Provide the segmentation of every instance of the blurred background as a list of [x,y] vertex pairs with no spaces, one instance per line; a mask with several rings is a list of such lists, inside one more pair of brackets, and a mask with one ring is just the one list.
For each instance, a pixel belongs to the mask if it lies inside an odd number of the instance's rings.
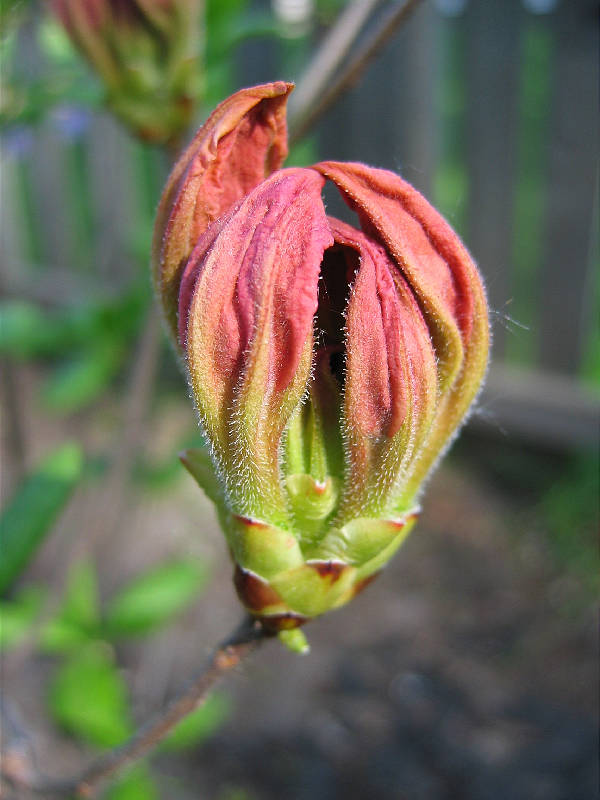
[[[384,800],[589,800],[596,795],[597,689],[596,615],[600,380],[598,234],[598,4],[589,0],[425,0],[383,46],[358,78],[294,145],[288,164],[307,164],[320,159],[356,160],[397,171],[430,198],[459,232],[485,275],[492,312],[493,350],[489,379],[466,429],[429,484],[420,525],[382,576],[349,606],[309,625],[310,655],[300,658],[270,643],[158,752],[106,792],[108,798],[216,798],[222,800],[377,798]],[[23,767],[66,776],[100,750],[116,745],[175,692],[240,617],[224,543],[209,503],[178,462],[179,450],[201,443],[187,386],[150,311],[152,299],[148,267],[153,218],[173,151],[140,141],[104,108],[102,86],[45,3],[3,1],[2,8],[1,189],[2,533],[6,551],[0,568],[3,722],[6,751]],[[195,123],[236,88],[277,79],[301,81],[313,56],[348,4],[338,0],[205,0],[198,33],[200,84]],[[384,21],[394,3],[371,2],[347,63]],[[325,196],[330,213],[343,214],[333,193]]]

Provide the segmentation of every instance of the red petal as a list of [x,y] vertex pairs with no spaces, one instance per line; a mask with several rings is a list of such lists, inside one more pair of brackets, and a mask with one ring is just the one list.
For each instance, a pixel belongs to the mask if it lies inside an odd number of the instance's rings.
[[355,163],[347,164],[328,162],[314,167],[338,186],[347,204],[357,211],[365,233],[383,243],[409,286],[423,313],[436,354],[439,398],[431,430],[423,446],[411,464],[403,499],[412,501],[425,476],[464,418],[483,380],[488,359],[489,327],[485,294],[482,281],[475,265],[457,235],[433,207],[411,186],[393,173]]
[[[323,178],[311,169],[279,170],[249,194],[236,209],[210,229],[190,259],[181,297],[180,315],[188,315],[187,350],[192,379],[198,397],[203,396],[207,405],[226,413],[230,407],[232,392],[255,378],[253,369],[263,370],[265,354],[267,363],[262,392],[263,400],[286,389],[292,380],[312,331],[313,318],[316,311],[319,269],[324,250],[333,243],[321,198]],[[191,302],[188,283],[195,282]],[[198,400],[201,410],[204,401]]]
[[473,262],[457,235],[436,210],[409,184],[393,173],[356,163],[324,162],[314,167],[338,186],[349,206],[356,210],[366,232],[374,231],[388,249],[408,281],[422,306],[432,328],[440,327],[444,342],[436,341],[436,346],[451,351],[438,353],[441,360],[450,362],[450,371],[456,375],[462,359],[461,344],[470,340],[475,325],[480,335],[483,329],[487,330],[487,312],[481,279]]
[[346,382],[345,386],[346,412],[350,427],[368,436],[378,437],[384,435],[391,438],[401,429],[410,406],[423,406],[423,389],[430,385],[435,368],[428,330],[418,306],[405,280],[399,275],[393,276],[397,271],[383,247],[369,239],[361,232],[337,220],[329,219],[336,243],[355,248],[360,253],[360,266],[348,305],[346,321]]
[[363,513],[380,513],[402,488],[400,482],[415,451],[429,431],[436,402],[436,362],[427,326],[410,288],[381,244],[369,239],[364,233],[336,220],[329,220],[336,243],[356,250],[360,256],[360,266],[354,281],[346,313],[346,370],[344,390],[344,421],[347,463],[346,488],[339,507],[340,518]]
[[173,169],[165,188],[158,209],[153,242],[153,263],[155,278],[167,319],[175,334],[177,301],[181,272],[195,244],[211,222],[226,212],[269,174],[280,167],[287,154],[287,137],[285,105],[293,84],[277,82],[238,91],[219,105],[200,129]]

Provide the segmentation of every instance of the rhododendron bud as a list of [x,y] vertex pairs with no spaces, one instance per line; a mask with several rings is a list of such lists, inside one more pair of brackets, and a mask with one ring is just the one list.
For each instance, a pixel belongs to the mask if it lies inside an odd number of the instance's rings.
[[202,89],[202,0],[50,0],[52,7],[72,40],[97,72],[106,87],[108,105],[137,135],[146,140],[159,143],[176,142],[189,125]]
[[195,245],[208,226],[242,198],[271,172],[279,168],[287,156],[287,139],[285,117],[285,102],[292,86],[282,81],[239,91],[219,105],[178,160],[168,180],[159,205],[155,227],[152,258],[155,283],[166,321],[173,339],[177,340],[177,308],[182,271]]
[[[156,282],[171,333],[185,362],[209,450],[187,451],[181,459],[216,506],[235,565],[234,583],[245,608],[294,647],[304,646],[296,626],[350,600],[384,567],[416,521],[421,485],[465,416],[481,384],[488,358],[488,317],[483,285],[474,263],[453,230],[416,190],[395,174],[356,163],[323,162],[310,168],[280,168],[285,154],[285,102],[291,88],[288,84],[271,84],[237,92],[213,113],[172,173],[161,202],[155,231],[154,264]],[[358,218],[359,228],[327,216],[321,195],[326,180],[332,181]]]

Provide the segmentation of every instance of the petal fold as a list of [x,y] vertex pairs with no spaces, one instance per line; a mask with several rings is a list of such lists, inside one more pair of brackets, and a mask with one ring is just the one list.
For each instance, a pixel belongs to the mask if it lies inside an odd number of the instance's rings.
[[333,242],[321,198],[324,179],[312,169],[286,169],[277,172],[248,194],[238,206],[208,230],[189,260],[182,285],[180,316],[187,319],[186,351],[191,382],[200,415],[219,462],[231,478],[229,495],[237,513],[254,516],[282,510],[284,504],[279,471],[279,444],[288,420],[305,392],[312,360],[313,319],[317,306],[319,269],[324,250]]
[[166,184],[158,209],[154,232],[152,258],[155,283],[171,333],[175,338],[177,329],[177,302],[181,275],[185,264],[199,238],[213,221],[228,211],[253,188],[281,166],[287,154],[286,102],[294,85],[284,82],[275,82],[238,91],[218,106],[195,136],[176,164]]
[[391,504],[402,487],[402,482],[417,447],[425,440],[430,428],[436,404],[436,362],[427,326],[409,286],[381,244],[368,238],[365,234],[340,221],[331,219],[330,223],[336,243],[357,250],[361,263],[353,284],[346,314],[346,355],[344,397],[344,420],[347,466],[345,492],[338,514],[338,520],[358,515],[381,513]]
[[358,214],[362,228],[368,235],[383,244],[418,302],[428,326],[437,361],[439,403],[432,431],[421,451],[411,464],[411,477],[406,486],[407,497],[414,493],[461,423],[480,386],[486,370],[489,344],[489,325],[484,287],[476,267],[465,247],[449,225],[418,191],[394,173],[356,163],[322,162],[314,167],[337,186],[347,204]]

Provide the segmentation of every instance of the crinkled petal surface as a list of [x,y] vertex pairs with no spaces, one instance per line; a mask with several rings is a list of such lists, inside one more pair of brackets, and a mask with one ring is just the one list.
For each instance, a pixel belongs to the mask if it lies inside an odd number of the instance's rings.
[[383,513],[398,493],[409,462],[428,434],[437,400],[435,359],[427,326],[408,284],[382,245],[354,228],[336,220],[330,220],[335,242],[358,251],[360,265],[353,285],[346,312],[344,420],[347,465],[346,484],[339,515],[343,520],[353,516]]
[[[488,323],[484,291],[477,269],[456,234],[419,193],[395,174],[354,163],[323,162],[310,169],[279,169],[285,154],[285,103],[291,87],[283,82],[241,91],[221,105],[197,135],[172,174],[161,202],[154,243],[155,274],[167,318],[186,358],[192,388],[219,482],[211,483],[205,461],[196,454],[187,458],[188,469],[215,500],[236,569],[236,588],[246,608],[276,630],[287,629],[350,600],[382,569],[407,535],[418,514],[417,495],[427,473],[460,424],[479,387],[487,363]],[[331,180],[358,217],[357,228],[326,216],[321,194],[326,179]]]
[[334,243],[320,195],[324,179],[314,170],[290,169],[277,171],[246,196],[243,201],[208,230],[191,257],[182,282],[180,318],[187,321],[186,351],[193,391],[204,426],[226,475],[230,476],[230,498],[237,513],[250,515],[269,510],[283,513],[278,447],[291,413],[303,397],[310,371],[313,339],[312,328],[317,305],[319,271],[324,250]]
[[251,190],[281,165],[287,154],[287,137],[285,105],[293,85],[283,82],[276,82],[239,91],[220,104],[201,128],[172,171],[165,188],[158,209],[153,242],[153,264],[154,278],[167,322],[174,338],[176,337],[179,284],[184,266],[199,238],[213,221],[228,211]]
[[418,191],[394,173],[356,163],[323,162],[313,167],[335,183],[348,205],[357,212],[363,229],[368,236],[379,241],[385,248],[407,282],[423,313],[435,351],[437,362],[439,402],[431,433],[410,466],[411,476],[406,481],[406,498],[414,494],[425,476],[463,419],[480,386],[487,366],[489,339],[489,325],[484,287],[476,267],[465,247],[449,225]]

